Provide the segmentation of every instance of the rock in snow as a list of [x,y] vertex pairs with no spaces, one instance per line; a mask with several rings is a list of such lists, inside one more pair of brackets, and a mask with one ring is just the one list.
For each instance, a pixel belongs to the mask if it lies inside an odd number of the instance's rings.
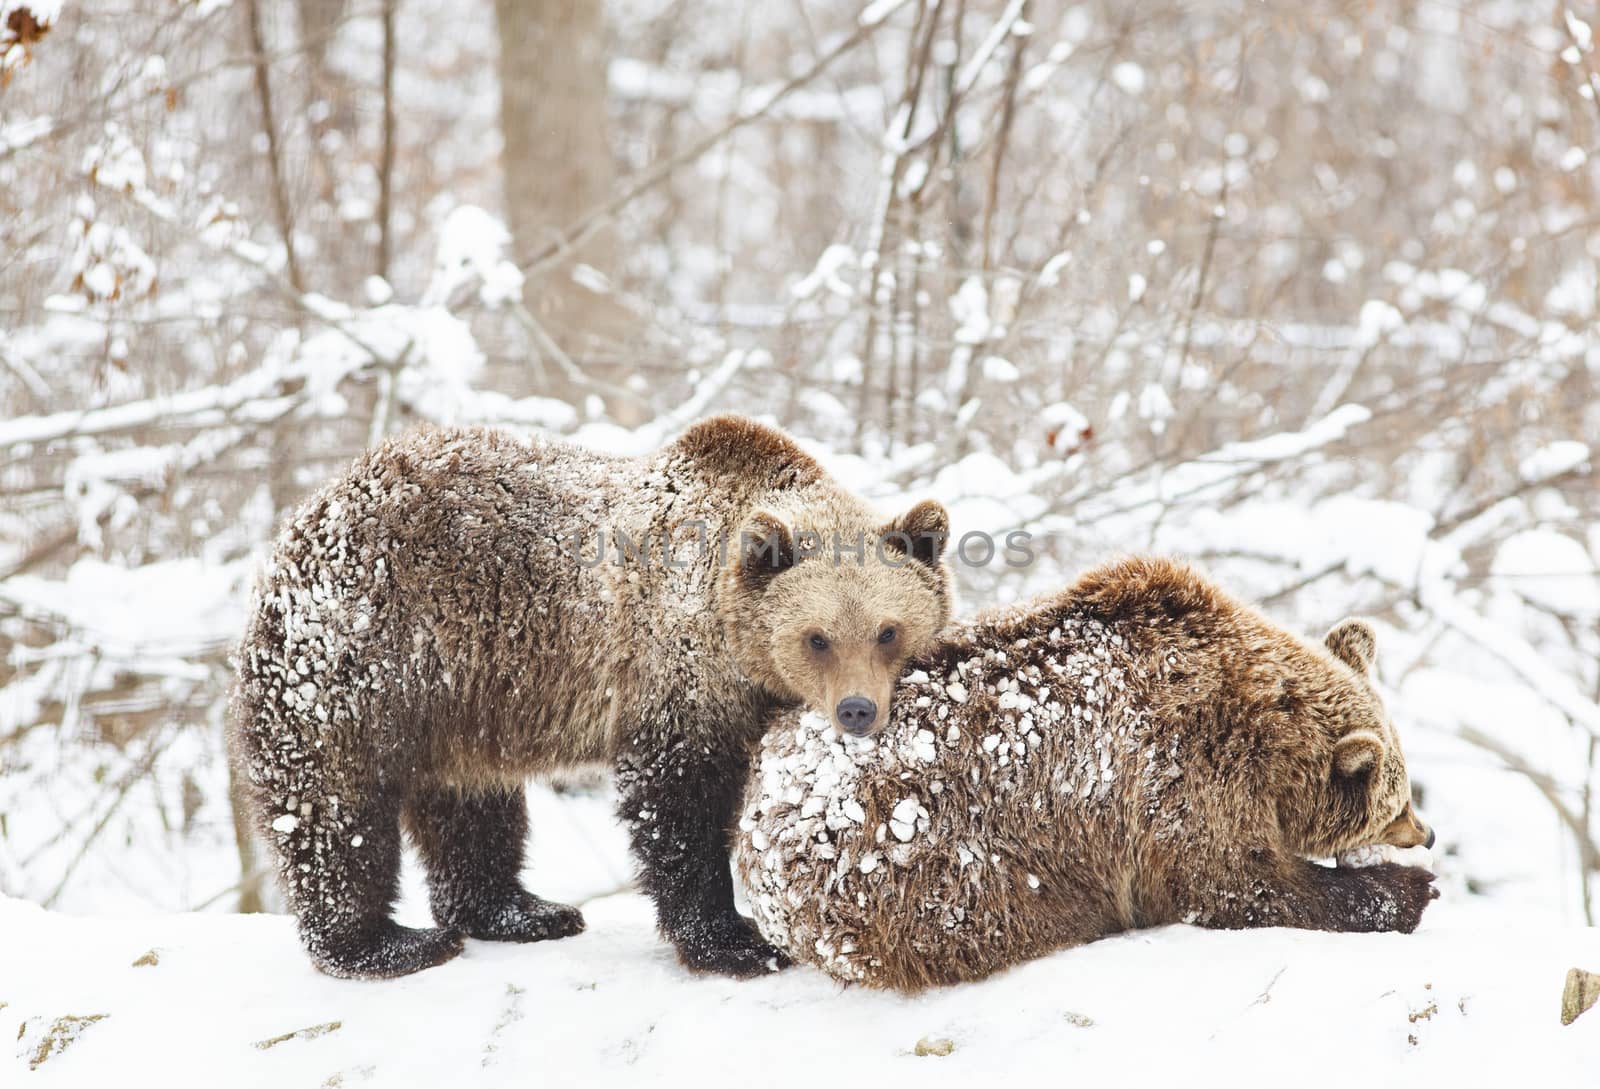
[[1563,1025],[1570,1025],[1580,1016],[1595,1006],[1600,999],[1600,974],[1574,968],[1567,973],[1562,1000],[1561,1020]]

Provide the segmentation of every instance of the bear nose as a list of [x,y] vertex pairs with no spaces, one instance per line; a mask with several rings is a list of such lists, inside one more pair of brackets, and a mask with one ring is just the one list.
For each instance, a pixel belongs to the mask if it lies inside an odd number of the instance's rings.
[[1436,837],[1433,829],[1430,826],[1427,831],[1427,835],[1423,845],[1425,849],[1431,849],[1434,845]]
[[869,730],[876,718],[877,708],[872,700],[859,696],[851,696],[840,701],[836,709],[836,716],[839,724],[851,734],[859,736],[864,734]]

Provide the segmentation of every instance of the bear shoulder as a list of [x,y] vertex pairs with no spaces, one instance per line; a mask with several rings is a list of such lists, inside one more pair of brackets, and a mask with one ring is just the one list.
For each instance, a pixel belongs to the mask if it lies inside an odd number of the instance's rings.
[[1134,556],[1107,563],[1086,572],[1061,596],[1060,603],[1080,613],[1106,622],[1172,620],[1199,615],[1233,615],[1243,609],[1190,564],[1165,557]]
[[508,430],[486,426],[446,426],[424,424],[389,438],[373,448],[365,457],[367,465],[385,467],[392,466],[425,470],[459,469],[480,461],[494,462],[503,460],[524,461],[540,452],[545,444],[540,440]]
[[796,487],[822,480],[826,475],[819,463],[783,431],[736,414],[723,414],[700,421],[684,431],[668,449],[705,474],[739,479],[776,488]]

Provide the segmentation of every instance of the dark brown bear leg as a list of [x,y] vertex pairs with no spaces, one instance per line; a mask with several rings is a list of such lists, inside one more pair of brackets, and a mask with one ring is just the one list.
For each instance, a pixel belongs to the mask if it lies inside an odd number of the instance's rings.
[[278,817],[267,833],[277,848],[289,900],[298,918],[301,937],[315,965],[326,974],[342,978],[375,979],[402,976],[446,962],[462,950],[461,934],[449,929],[404,927],[390,917],[398,889],[400,846],[397,802],[379,790],[330,794],[341,799],[338,807],[288,820],[289,813]]
[[640,884],[656,905],[659,931],[675,948],[681,961],[693,970],[746,978],[774,971],[790,962],[735,910],[730,865],[730,836],[749,765],[746,751],[720,753],[677,737],[661,750],[647,734],[626,743],[616,765],[619,815],[629,829],[632,847],[640,868]]
[[586,924],[576,908],[542,899],[526,890],[519,880],[529,828],[523,789],[471,794],[443,786],[418,789],[406,803],[406,826],[421,855],[426,868],[431,910],[437,922],[480,940],[529,942],[566,937],[582,932]]
[[1237,858],[1217,863],[1215,868],[1197,878],[1199,892],[1190,908],[1198,924],[1216,928],[1236,928],[1280,926],[1343,932],[1413,932],[1428,904],[1438,896],[1433,874],[1425,869],[1387,863],[1359,869],[1325,867],[1299,858],[1278,858],[1267,852],[1255,852],[1241,873]]

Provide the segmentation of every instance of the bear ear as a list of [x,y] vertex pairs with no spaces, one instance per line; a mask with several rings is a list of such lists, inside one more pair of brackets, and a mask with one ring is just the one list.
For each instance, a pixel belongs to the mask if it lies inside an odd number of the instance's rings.
[[796,552],[793,538],[787,526],[772,514],[763,511],[755,513],[741,532],[739,547],[739,573],[745,584],[753,590],[762,590],[779,574],[793,567],[796,562]]
[[949,515],[942,505],[933,500],[924,500],[893,521],[881,531],[880,536],[885,546],[930,567],[937,564],[948,542],[949,532]]
[[1325,637],[1325,645],[1336,657],[1357,672],[1364,675],[1369,672],[1375,658],[1376,638],[1374,630],[1369,622],[1356,618],[1349,618],[1334,626]]
[[1335,773],[1349,777],[1377,768],[1383,757],[1384,745],[1378,734],[1370,730],[1355,730],[1340,739],[1334,747],[1333,764]]

